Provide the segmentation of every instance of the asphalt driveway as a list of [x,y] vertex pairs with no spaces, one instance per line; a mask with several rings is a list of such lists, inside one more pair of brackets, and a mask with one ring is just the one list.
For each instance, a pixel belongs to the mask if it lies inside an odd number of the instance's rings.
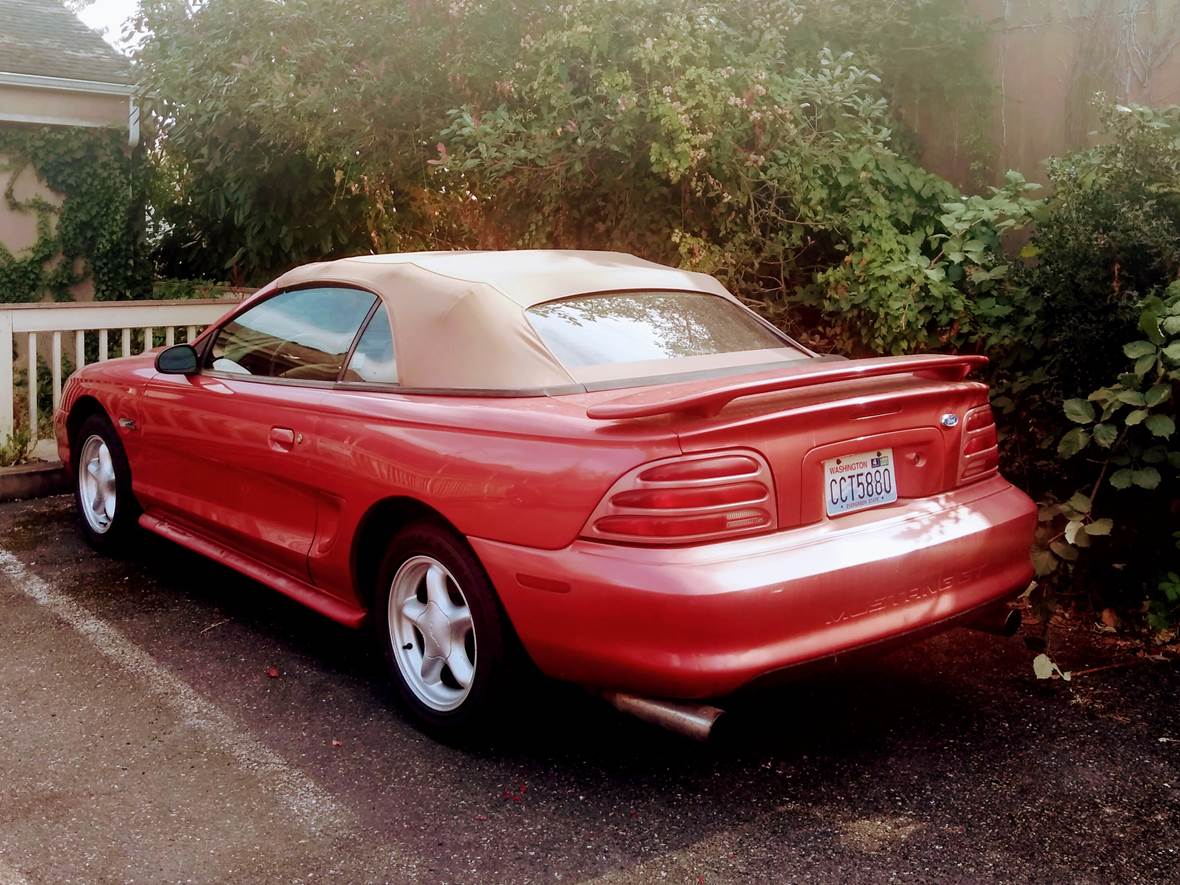
[[542,687],[505,742],[475,753],[442,747],[419,735],[393,711],[377,657],[356,635],[213,563],[146,535],[134,558],[100,559],[75,536],[68,497],[0,506],[0,884],[78,882],[730,881],[1176,881],[1180,854],[1180,671],[1172,663],[1122,662],[1123,651],[1090,645],[1081,630],[1055,652],[1063,665],[1077,669],[1117,664],[1066,683],[1035,681],[1024,642],[957,630],[860,668],[777,691],[733,712],[728,739],[704,748],[629,720],[576,689]]

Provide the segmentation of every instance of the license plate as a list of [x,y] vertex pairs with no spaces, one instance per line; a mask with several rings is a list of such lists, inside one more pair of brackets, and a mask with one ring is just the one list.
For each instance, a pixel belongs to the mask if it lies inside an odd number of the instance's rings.
[[823,461],[823,476],[826,513],[829,517],[897,501],[897,488],[892,449],[882,449],[874,451],[848,455]]

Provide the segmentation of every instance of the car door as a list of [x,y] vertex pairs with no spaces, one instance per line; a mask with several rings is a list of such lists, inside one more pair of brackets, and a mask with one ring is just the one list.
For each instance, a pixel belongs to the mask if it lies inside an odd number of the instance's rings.
[[142,453],[137,465],[136,490],[148,510],[230,546],[255,559],[304,580],[309,578],[307,561],[323,496],[316,469],[316,411],[327,389],[337,383],[360,328],[376,304],[376,297],[363,289],[317,286],[281,291],[237,314],[212,333],[203,355],[202,371],[191,376],[158,374],[145,387],[142,417]]

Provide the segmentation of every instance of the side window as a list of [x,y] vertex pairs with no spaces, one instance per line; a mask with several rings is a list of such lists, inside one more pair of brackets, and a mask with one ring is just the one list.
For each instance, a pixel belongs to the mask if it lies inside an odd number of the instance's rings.
[[344,376],[345,381],[375,382],[393,384],[398,383],[394,341],[387,310],[381,306],[372,316],[359,341]]
[[375,302],[374,294],[357,289],[324,287],[295,290],[278,294],[239,315],[220,330],[210,352],[208,366],[217,371],[260,377],[327,381],[336,381],[358,329]]

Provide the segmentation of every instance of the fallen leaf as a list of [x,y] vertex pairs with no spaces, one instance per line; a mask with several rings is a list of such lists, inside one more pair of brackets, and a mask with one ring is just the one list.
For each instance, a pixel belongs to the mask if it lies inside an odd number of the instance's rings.
[[1042,653],[1034,657],[1033,664],[1034,673],[1037,679],[1048,679],[1052,678],[1055,668],[1054,664],[1048,656]]
[[331,740],[331,747],[343,747],[343,742],[335,738]]
[[281,674],[277,666],[271,665],[267,667],[265,672],[268,677],[273,679],[275,678],[279,678]]
[[1046,654],[1042,653],[1037,655],[1033,661],[1033,669],[1037,679],[1041,680],[1054,678],[1056,676],[1067,682],[1072,679],[1072,673],[1069,671],[1062,671],[1050,657]]
[[1116,612],[1110,608],[1102,609],[1101,616],[1101,620],[1104,625],[1111,628],[1117,627],[1119,623],[1119,618]]

